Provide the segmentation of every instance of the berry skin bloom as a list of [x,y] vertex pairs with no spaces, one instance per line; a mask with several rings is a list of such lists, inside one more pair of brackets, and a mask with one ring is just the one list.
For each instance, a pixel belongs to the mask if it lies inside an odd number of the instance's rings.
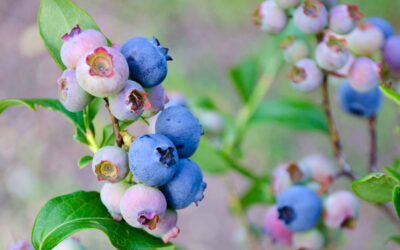
[[372,60],[366,57],[361,57],[356,59],[350,68],[348,78],[350,84],[356,91],[363,92],[367,92],[373,89],[380,84],[380,79],[379,72],[380,70],[378,64]]
[[330,71],[335,71],[341,68],[345,65],[349,58],[350,54],[346,46],[346,40],[337,38],[331,35],[327,40],[322,42],[317,46],[316,53],[316,60],[319,66],[324,69]]
[[145,109],[142,115],[143,117],[148,118],[149,118],[155,115],[164,109],[164,106],[167,99],[164,88],[160,83],[159,85],[158,85],[154,87],[145,89],[146,94],[147,93],[150,104],[150,108],[149,109]]
[[383,49],[383,57],[384,61],[390,69],[396,72],[400,72],[400,36],[391,36],[386,42]]
[[313,228],[318,222],[321,216],[322,210],[322,203],[320,198],[317,193],[308,188],[304,186],[298,185],[294,185],[288,189],[278,197],[277,201],[277,205],[279,214],[279,219],[284,222],[285,227],[290,230],[294,232],[304,232],[309,230]]
[[194,202],[197,205],[204,197],[203,193],[206,188],[206,184],[203,180],[203,175],[199,166],[194,162],[188,159],[180,159],[178,163],[178,169],[175,174],[173,178],[165,185],[161,187],[161,190],[165,196],[168,202],[168,206],[174,209],[181,209],[185,208]]
[[363,20],[366,22],[370,22],[372,23],[381,30],[384,34],[385,39],[387,39],[395,35],[395,31],[391,24],[387,21],[384,19],[380,17],[370,17]]
[[284,51],[283,54],[285,61],[290,64],[294,64],[300,60],[309,56],[310,52],[309,46],[307,44],[304,40],[296,39],[297,38],[293,35],[289,35],[280,45],[281,49]]
[[97,177],[99,181],[106,180],[110,182],[118,182],[122,180],[127,175],[128,169],[128,165],[127,156],[126,152],[122,149],[116,146],[105,146],[98,150],[94,155],[92,163],[92,169],[94,173]]
[[179,161],[177,150],[174,145],[166,136],[158,134],[150,134],[139,137],[133,141],[130,147],[128,155],[129,157],[129,167],[135,178],[146,185],[159,186],[166,184],[174,175],[178,168],[178,159]]
[[134,37],[125,42],[122,46],[120,51],[123,54],[127,61],[129,66],[129,74],[131,79],[140,83],[145,88],[151,88],[161,83],[165,78],[167,74],[167,61],[172,60],[172,59],[168,54],[168,49],[161,47],[159,41],[155,38],[150,40],[144,37]]
[[347,35],[347,41],[348,47],[351,51],[360,56],[368,56],[381,49],[384,43],[384,35],[382,31],[371,22],[359,22],[356,28],[352,32]]
[[109,106],[112,114],[118,119],[124,121],[134,121],[138,119],[143,112],[151,107],[147,94],[139,83],[129,80],[127,80],[124,87],[120,92],[115,95],[109,97]]
[[271,237],[273,241],[283,245],[290,245],[292,244],[293,232],[289,231],[284,225],[282,221],[278,218],[279,216],[277,209],[277,205],[270,207],[266,211],[265,215],[264,220],[263,230],[267,235]]
[[328,227],[336,229],[343,228],[349,228],[351,229],[355,227],[355,220],[359,217],[360,209],[360,205],[358,200],[352,193],[348,191],[343,190],[335,192],[328,196],[324,202],[324,222]]
[[369,91],[361,93],[353,89],[347,81],[342,83],[339,90],[338,95],[339,103],[342,110],[350,114],[361,117],[369,117],[375,115],[379,110],[383,101],[383,96],[379,88],[376,87]]
[[86,250],[86,248],[79,240],[74,238],[75,237],[71,237],[69,238],[68,238],[59,243],[56,247],[53,248],[53,250]]
[[200,142],[200,138],[203,133],[202,127],[197,118],[186,108],[182,106],[174,106],[166,109],[161,113],[156,122],[156,133],[164,135],[168,137],[175,145],[178,151],[179,158],[187,158],[193,155],[197,148]]
[[328,22],[328,13],[326,8],[321,2],[313,0],[306,0],[294,11],[294,22],[297,27],[303,32],[307,34],[314,34],[324,29]]
[[358,10],[357,6],[353,5],[347,5],[341,4],[343,5],[338,5],[334,7],[330,10],[329,17],[329,28],[334,32],[338,34],[347,34],[353,30],[356,26],[357,22],[362,18],[362,15]]
[[274,0],[275,2],[279,7],[284,9],[293,8],[299,5],[300,1],[301,0]]
[[277,4],[272,0],[266,0],[258,6],[253,16],[255,25],[260,26],[261,30],[267,31],[268,33],[275,34],[281,33],[287,24],[287,16],[284,10],[277,6]]
[[300,164],[292,162],[287,162],[289,163],[284,163],[276,167],[272,175],[272,190],[276,197],[277,197],[295,183],[303,183],[309,180],[311,175],[310,169],[304,164]]
[[115,220],[119,221],[122,219],[120,209],[120,201],[125,192],[131,185],[127,183],[123,182],[118,182],[120,183],[105,183],[102,188],[100,192],[100,197],[102,202],[109,212],[114,219]]
[[120,206],[121,213],[123,218],[127,223],[133,227],[140,228],[146,228],[153,230],[157,227],[159,220],[162,219],[166,211],[167,204],[164,195],[156,188],[144,185],[145,184],[136,184],[129,188],[125,193],[121,199]]
[[82,56],[78,62],[76,70],[77,78],[79,84],[82,88],[93,96],[102,97],[106,97],[118,93],[124,86],[128,78],[129,70],[128,65],[124,57],[117,49],[111,47],[107,47],[97,47],[88,51]]
[[92,99],[92,97],[80,87],[76,79],[76,74],[75,70],[66,69],[57,81],[58,85],[58,92],[59,100],[68,111],[73,112],[77,112],[81,111],[89,104]]
[[299,249],[306,250],[322,249],[324,244],[324,238],[321,232],[315,229],[314,229],[304,233],[295,233],[293,238],[293,242],[292,249],[301,250]]
[[162,239],[165,244],[169,242],[171,238],[176,238],[181,230],[176,226],[177,222],[177,213],[175,210],[167,209],[164,216],[159,222],[157,226],[154,230],[150,230],[146,228],[146,232],[154,236],[159,237]]
[[78,24],[77,26],[73,28],[69,34],[67,33],[61,38],[64,42],[61,48],[60,53],[61,59],[65,66],[70,69],[75,69],[80,58],[84,54],[89,50],[101,46],[107,46],[107,41],[103,34],[97,30],[91,29],[81,30]]
[[312,59],[304,58],[297,62],[291,69],[291,71],[288,75],[288,77],[291,81],[293,87],[297,90],[303,92],[310,92],[318,88],[322,83],[323,79],[323,75],[321,71],[316,64]]

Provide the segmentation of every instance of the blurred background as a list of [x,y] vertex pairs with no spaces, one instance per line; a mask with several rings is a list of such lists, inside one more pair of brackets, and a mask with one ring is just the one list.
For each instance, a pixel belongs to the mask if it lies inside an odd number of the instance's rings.
[[[269,37],[253,26],[251,16],[259,0],[209,0],[203,1],[167,0],[74,0],[77,4],[91,15],[105,34],[115,42],[121,44],[130,37],[136,36],[157,37],[163,46],[169,48],[174,61],[169,64],[169,73],[164,83],[165,89],[181,91],[189,99],[207,96],[211,98],[226,112],[236,115],[241,103],[227,73],[231,66],[250,56],[255,56],[268,61],[268,54],[264,53]],[[90,153],[88,149],[73,140],[74,128],[68,121],[55,112],[40,109],[35,113],[24,107],[15,107],[5,111],[0,117],[0,225],[2,229],[0,236],[0,248],[5,249],[8,244],[16,240],[29,240],[34,217],[49,198],[79,190],[100,190],[101,184],[94,178],[90,167],[80,170],[77,165],[78,158]],[[0,84],[0,98],[57,98],[56,78],[62,73],[46,50],[39,36],[36,21],[40,0],[0,0]],[[192,206],[179,212],[178,224],[182,233],[173,242],[184,249],[243,249],[243,230],[231,215],[228,206],[228,194],[222,176],[206,174],[205,179],[208,184],[204,199],[198,207]],[[244,141],[245,163],[256,172],[268,172],[281,162],[298,159],[310,153],[319,152],[332,156],[328,137],[320,134],[301,132],[274,124],[260,124],[252,126]],[[391,222],[372,206],[362,202],[361,218],[355,230],[348,232],[348,240],[342,249],[395,249],[393,244],[384,244],[384,237],[396,231]],[[331,86],[333,112],[340,130],[348,160],[358,173],[363,174],[368,161],[368,134],[366,122],[341,113],[338,109],[335,97],[335,86]],[[391,165],[393,158],[400,156],[400,140],[394,129],[399,119],[397,106],[385,99],[384,107],[378,118],[379,166]],[[400,32],[400,1],[386,0],[349,0],[341,2],[357,4],[365,16],[382,16],[392,23],[396,30]],[[319,93],[304,95],[294,92],[283,74],[272,86],[267,98],[294,97],[320,101]],[[104,235],[95,229],[76,234],[89,249],[113,249]],[[265,208],[257,205],[249,213],[251,221],[259,225]],[[239,176],[233,175],[235,186],[241,192],[249,184]],[[136,136],[147,132],[146,125],[139,123],[129,130]],[[104,111],[95,120],[97,126],[108,124],[109,118]],[[264,243],[265,249],[281,249],[265,237]],[[349,181],[339,180],[333,188],[349,188]]]

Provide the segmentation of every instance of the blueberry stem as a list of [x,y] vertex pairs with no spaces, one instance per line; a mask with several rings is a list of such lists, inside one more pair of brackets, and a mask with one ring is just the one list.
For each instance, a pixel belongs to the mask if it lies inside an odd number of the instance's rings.
[[86,107],[83,111],[84,120],[85,132],[84,134],[86,138],[89,143],[89,147],[93,153],[97,152],[99,148],[99,147],[96,142],[93,131],[92,130],[90,125],[89,116],[87,108]]
[[108,98],[104,98],[105,102],[105,106],[109,113],[112,123],[113,127],[114,135],[115,142],[118,147],[120,147],[123,145],[123,141],[122,137],[120,133],[121,132],[118,119],[115,117],[113,115],[110,110],[109,105],[109,103]]
[[374,172],[378,171],[377,164],[377,143],[376,124],[376,117],[375,115],[368,118],[368,123],[370,139],[370,153],[369,170],[370,172]]

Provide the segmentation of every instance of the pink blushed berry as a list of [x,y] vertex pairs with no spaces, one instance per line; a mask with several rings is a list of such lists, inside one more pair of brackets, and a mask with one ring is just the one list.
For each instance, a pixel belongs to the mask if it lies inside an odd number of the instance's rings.
[[291,71],[288,75],[288,77],[291,81],[293,87],[297,90],[303,92],[310,92],[318,88],[322,83],[323,79],[323,75],[321,71],[316,64],[312,59],[304,58],[297,62],[291,69]]
[[357,6],[353,5],[345,5],[341,4],[343,5],[338,5],[334,7],[330,10],[329,17],[329,28],[334,32],[340,34],[347,34],[353,30],[355,28],[358,21],[361,20],[362,16],[361,12],[359,12]]
[[334,164],[330,159],[323,155],[319,154],[313,154],[308,156],[307,156],[300,160],[300,164],[301,163],[305,165],[310,169],[311,173],[311,178],[315,181],[326,187],[329,186],[333,179],[336,173],[336,168]]
[[309,231],[304,233],[295,233],[293,239],[292,249],[299,250],[308,250],[321,249],[324,245],[324,237],[321,232],[315,229],[313,229]]
[[383,50],[383,55],[384,61],[390,69],[396,72],[400,72],[400,36],[392,36],[386,41]]
[[304,40],[298,39],[293,35],[289,35],[280,45],[281,49],[284,51],[283,54],[285,61],[290,64],[293,64],[300,60],[309,56],[310,52],[310,50],[307,44]]
[[121,199],[125,192],[131,185],[127,183],[123,182],[118,182],[120,183],[105,183],[102,188],[100,192],[100,196],[101,200],[104,205],[108,210],[111,215],[115,220],[119,221],[121,220],[120,203]]
[[291,186],[296,183],[303,183],[310,179],[311,173],[308,167],[304,164],[300,164],[293,162],[287,162],[277,166],[273,172],[272,177],[272,190],[276,197],[277,197],[287,189]]
[[357,199],[352,193],[348,191],[343,190],[335,192],[328,196],[324,202],[324,222],[328,227],[336,229],[341,228],[349,228],[351,229],[355,227],[355,220],[359,217],[360,209],[360,205]]
[[75,69],[80,58],[84,54],[89,50],[96,47],[103,46],[107,46],[107,41],[104,35],[100,32],[96,30],[92,29],[81,30],[78,24],[77,26],[73,28],[69,34],[68,33],[63,36],[62,39],[64,43],[61,48],[60,53],[61,59],[66,67],[70,69]]
[[323,30],[328,22],[328,13],[326,8],[321,2],[313,0],[306,0],[294,11],[294,22],[297,27],[303,32],[309,34],[314,34],[319,32]]
[[361,57],[356,59],[350,68],[348,78],[350,84],[352,88],[359,92],[367,92],[372,89],[379,85],[380,79],[379,73],[380,69],[379,70],[379,65],[372,60],[366,57]]
[[284,225],[282,221],[279,218],[279,214],[277,208],[277,206],[273,206],[268,208],[265,214],[264,220],[263,231],[272,238],[273,241],[283,245],[290,245],[292,244],[293,232],[289,231]]
[[299,5],[300,1],[301,0],[274,0],[275,2],[280,8],[285,9],[293,8]]
[[157,226],[154,230],[150,230],[146,228],[146,231],[152,235],[159,237],[163,240],[164,243],[168,243],[172,238],[176,238],[181,230],[177,227],[177,213],[175,210],[167,209],[164,216],[159,222]]
[[34,249],[31,243],[26,241],[17,241],[19,242],[15,242],[9,245],[7,249],[10,250],[34,250]]
[[385,40],[383,32],[371,22],[359,22],[356,28],[350,33],[347,36],[348,47],[351,51],[360,56],[368,56],[381,49],[383,45]]
[[99,181],[106,180],[110,182],[118,182],[122,180],[127,175],[128,171],[128,158],[126,153],[123,149],[116,146],[105,146],[98,150],[95,154],[93,158],[92,165],[92,169],[94,173],[97,177]]
[[258,6],[253,16],[254,22],[257,26],[260,26],[261,30],[264,30],[272,34],[277,34],[283,31],[287,24],[287,16],[284,10],[278,7],[276,3],[272,0],[266,0]]
[[350,53],[347,49],[346,44],[346,40],[337,38],[331,35],[327,40],[322,42],[317,46],[315,58],[319,66],[324,69],[330,71],[335,71],[339,69],[344,66],[349,58]]
[[164,109],[164,107],[166,100],[166,96],[164,88],[161,84],[159,84],[154,87],[150,88],[146,88],[145,91],[147,93],[150,106],[149,108],[145,109],[143,113],[143,117],[147,118],[151,117],[155,115]]

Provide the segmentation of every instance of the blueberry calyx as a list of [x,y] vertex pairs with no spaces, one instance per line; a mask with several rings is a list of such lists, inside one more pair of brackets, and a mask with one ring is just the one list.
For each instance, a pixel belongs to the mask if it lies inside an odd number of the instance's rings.
[[130,110],[138,114],[142,111],[145,106],[146,100],[147,98],[144,93],[136,89],[129,94],[128,99],[128,103]]
[[296,214],[292,207],[286,206],[282,206],[284,207],[278,208],[279,217],[278,218],[284,222],[287,226],[289,224],[296,219]]
[[161,156],[159,161],[163,164],[165,164],[169,167],[170,167],[176,164],[176,159],[175,161],[173,153],[174,149],[175,148],[169,147],[166,149],[165,150],[159,147],[156,148],[158,152]]
[[153,213],[153,212],[146,211],[142,211],[138,213],[138,216],[137,221],[142,225],[144,225],[148,227],[148,229],[153,230],[155,229],[157,224],[159,221],[159,216]]

